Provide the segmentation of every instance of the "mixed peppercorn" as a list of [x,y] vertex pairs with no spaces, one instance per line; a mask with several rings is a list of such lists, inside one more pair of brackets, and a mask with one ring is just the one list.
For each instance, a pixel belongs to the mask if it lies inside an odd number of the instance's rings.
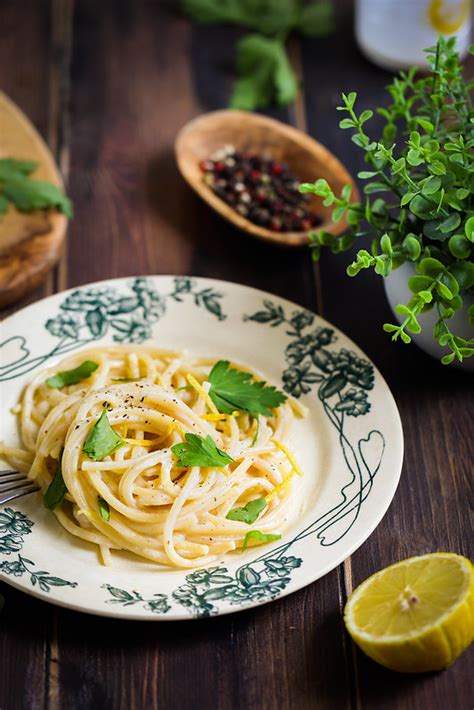
[[222,199],[240,214],[253,223],[277,232],[301,232],[308,231],[321,224],[321,218],[307,207],[311,197],[298,191],[299,181],[289,170],[287,164],[273,160],[271,157],[237,152],[233,146],[224,146],[208,159],[201,162],[200,167],[204,175],[204,182]]

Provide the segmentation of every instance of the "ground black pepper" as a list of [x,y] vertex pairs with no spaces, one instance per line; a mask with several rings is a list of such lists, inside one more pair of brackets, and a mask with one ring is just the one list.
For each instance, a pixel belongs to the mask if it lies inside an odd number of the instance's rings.
[[297,177],[290,172],[286,164],[276,161],[271,157],[237,152],[233,146],[225,146],[200,164],[204,181],[216,194],[239,213],[253,223],[277,232],[302,232],[311,230],[321,224],[322,219],[308,208],[310,196],[299,192],[298,187],[300,182]]

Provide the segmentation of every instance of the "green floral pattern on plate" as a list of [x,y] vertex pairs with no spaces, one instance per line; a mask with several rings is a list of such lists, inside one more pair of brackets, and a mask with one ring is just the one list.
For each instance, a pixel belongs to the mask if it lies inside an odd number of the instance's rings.
[[37,584],[43,592],[50,592],[52,586],[67,586],[73,588],[77,586],[77,582],[70,582],[59,577],[55,576],[44,570],[33,570],[35,563],[19,554],[24,544],[24,537],[32,532],[33,522],[24,513],[8,508],[0,510],[0,553],[8,557],[13,553],[18,553],[15,559],[0,561],[0,569],[4,574],[19,577],[29,574],[30,582],[33,587]]
[[38,367],[49,359],[90,344],[104,337],[108,332],[112,333],[113,340],[118,343],[142,343],[151,338],[153,326],[166,314],[167,303],[171,300],[180,303],[186,298],[191,298],[196,306],[205,309],[220,321],[225,320],[226,316],[222,310],[221,302],[222,294],[211,288],[200,289],[195,279],[184,277],[173,278],[174,287],[169,293],[161,294],[152,288],[148,280],[144,278],[136,278],[131,285],[130,294],[122,295],[115,288],[105,287],[78,289],[69,294],[61,304],[59,313],[45,322],[45,329],[59,341],[50,351],[36,357],[32,357],[25,338],[18,335],[0,344],[0,349],[11,347],[18,355],[0,366],[0,382],[16,378]]

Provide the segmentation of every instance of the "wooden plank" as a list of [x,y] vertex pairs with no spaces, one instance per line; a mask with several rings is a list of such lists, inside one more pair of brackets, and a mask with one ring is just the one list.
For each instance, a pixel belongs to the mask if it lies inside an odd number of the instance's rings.
[[[472,468],[472,444],[467,433],[474,405],[467,375],[444,367],[415,348],[392,343],[380,326],[393,318],[385,298],[381,278],[366,272],[351,280],[344,273],[352,254],[336,256],[325,254],[321,261],[323,314],[356,341],[376,363],[386,378],[399,406],[405,434],[405,462],[400,485],[390,509],[377,529],[346,565],[348,592],[375,571],[400,559],[437,550],[446,550],[468,554],[472,532],[466,504],[466,493]],[[360,151],[351,143],[349,132],[337,129],[340,116],[335,110],[341,91],[357,91],[360,110],[381,105],[387,100],[382,88],[391,80],[389,74],[371,65],[359,54],[352,36],[350,17],[344,15],[335,36],[325,40],[305,41],[303,49],[307,101],[306,105],[310,132],[338,155],[353,174],[364,167]],[[358,653],[354,653],[354,706],[392,710],[452,707],[468,707],[472,699],[472,650],[445,673],[412,677],[388,672]],[[312,68],[325,65],[325,72],[317,72]]]
[[[307,253],[280,250],[239,234],[208,210],[179,178],[170,145],[182,124],[202,111],[223,107],[230,83],[231,40],[236,32],[217,28],[192,28],[187,21],[156,3],[115,2],[113,15],[108,5],[83,1],[76,5],[72,70],[71,190],[78,216],[71,230],[68,257],[69,285],[73,285],[96,279],[142,273],[187,273],[233,280],[274,291],[312,309],[316,306],[314,279]],[[58,638],[60,706],[66,708],[140,708],[235,707],[322,708],[346,707],[350,701],[345,673],[340,611],[340,577],[336,571],[310,587],[267,607],[207,621],[172,624],[139,624],[88,617],[59,610]]]
[[[47,80],[49,69],[49,48],[50,26],[49,6],[47,1],[25,0],[19,12],[19,4],[13,0],[6,0],[0,4],[0,87],[29,117],[43,136],[47,138],[49,131],[49,94]],[[0,707],[10,710],[21,708],[36,710],[44,707],[48,648],[48,628],[51,617],[51,607],[21,593],[2,583],[0,587],[0,592],[6,601],[0,624]],[[50,289],[52,282],[50,280],[18,305],[24,305],[46,295]],[[17,306],[1,312],[2,319],[17,308]]]

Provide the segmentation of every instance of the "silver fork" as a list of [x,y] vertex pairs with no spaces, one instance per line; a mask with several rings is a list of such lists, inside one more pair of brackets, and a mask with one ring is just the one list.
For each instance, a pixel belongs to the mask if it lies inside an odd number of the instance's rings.
[[26,475],[18,471],[12,470],[0,470],[0,504],[3,504],[20,497],[40,490],[38,486],[32,481],[28,479]]

